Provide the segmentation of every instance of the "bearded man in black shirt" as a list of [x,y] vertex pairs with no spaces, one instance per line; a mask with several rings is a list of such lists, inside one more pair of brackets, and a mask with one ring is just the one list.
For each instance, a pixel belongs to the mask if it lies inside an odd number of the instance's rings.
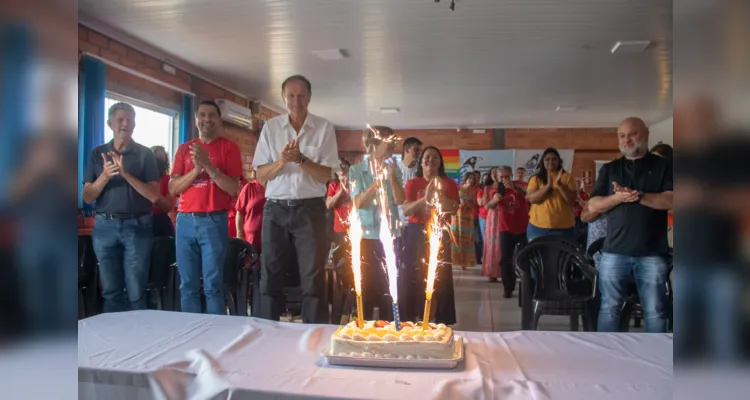
[[673,181],[671,162],[648,152],[648,140],[649,130],[641,119],[632,117],[624,120],[618,128],[619,147],[623,157],[604,165],[600,170],[594,191],[588,205],[590,212],[607,215],[607,234],[599,267],[599,287],[602,297],[598,326],[599,332],[613,332],[619,329],[621,312],[627,297],[627,288],[634,277],[643,308],[645,332],[666,332],[665,304],[667,299],[666,284],[668,277],[668,210],[672,209]]

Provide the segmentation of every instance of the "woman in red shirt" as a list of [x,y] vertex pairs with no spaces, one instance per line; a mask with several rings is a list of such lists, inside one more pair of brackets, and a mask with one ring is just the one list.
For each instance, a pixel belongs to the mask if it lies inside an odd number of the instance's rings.
[[516,284],[516,276],[513,265],[513,258],[516,244],[526,244],[526,230],[529,219],[528,205],[525,196],[518,191],[512,180],[512,168],[507,166],[494,170],[496,184],[487,188],[484,204],[488,207],[487,229],[485,239],[485,257],[482,270],[482,275],[488,277],[492,281],[502,278],[505,298],[511,298]]
[[256,179],[256,173],[253,169],[249,174],[250,179],[241,190],[235,206],[236,212],[234,220],[236,229],[237,237],[248,242],[260,253],[261,249],[261,234],[263,209],[266,202],[265,191],[265,183]]
[[[425,229],[433,207],[429,202],[437,195],[443,212],[447,215],[441,216],[441,223],[446,227],[449,223],[451,214],[455,214],[459,204],[459,195],[456,183],[446,175],[442,156],[436,147],[431,146],[424,149],[420,157],[416,177],[408,181],[405,188],[406,201],[403,207],[404,214],[409,217],[405,233],[406,246],[404,267],[399,276],[399,303],[402,320],[418,321],[422,317],[425,294],[425,280],[427,273],[427,265],[421,260],[427,260],[429,251]],[[456,317],[451,258],[451,240],[449,231],[444,230],[440,252],[438,256],[439,261],[432,303],[436,322],[452,325],[456,323]]]
[[160,174],[160,178],[159,182],[161,198],[154,205],[152,210],[153,214],[153,228],[154,237],[175,237],[175,227],[169,215],[170,212],[174,211],[174,197],[169,195],[170,167],[169,157],[163,146],[153,146],[151,149],[157,161],[157,167]]

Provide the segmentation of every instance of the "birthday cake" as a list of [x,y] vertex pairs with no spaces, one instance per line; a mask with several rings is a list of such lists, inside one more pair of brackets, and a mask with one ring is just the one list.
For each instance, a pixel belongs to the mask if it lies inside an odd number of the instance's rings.
[[331,355],[367,358],[418,359],[453,359],[453,330],[442,324],[431,324],[424,330],[421,323],[417,324],[406,322],[402,323],[398,331],[393,322],[379,321],[366,321],[363,328],[358,327],[355,321],[337,329],[331,337]]

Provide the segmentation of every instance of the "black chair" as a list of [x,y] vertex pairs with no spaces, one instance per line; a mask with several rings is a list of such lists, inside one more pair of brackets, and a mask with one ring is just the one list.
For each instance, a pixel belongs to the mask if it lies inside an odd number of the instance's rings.
[[151,257],[151,262],[149,274],[149,280],[146,287],[146,295],[156,294],[156,308],[159,310],[168,310],[172,311],[176,310],[175,306],[174,285],[173,279],[176,266],[176,249],[174,237],[156,237],[152,248]]
[[78,273],[79,305],[79,313],[84,317],[94,316],[100,312],[99,291],[98,263],[93,248],[93,243],[91,235],[82,235],[78,237]]
[[224,276],[223,289],[230,315],[248,316],[247,310],[251,268],[259,263],[259,255],[255,248],[249,243],[243,240],[230,237],[226,252],[223,272]]
[[[538,243],[558,243],[567,246],[579,252],[581,248],[578,242],[573,238],[561,235],[544,235],[534,239],[526,245]],[[524,246],[520,244],[517,244],[514,250],[514,265],[517,265],[515,260],[520,251]],[[519,287],[518,306],[522,308],[523,301],[522,286]],[[520,281],[520,273],[516,268],[516,273]]]
[[[571,317],[571,330],[578,330],[578,316],[583,320],[584,330],[593,332],[594,328],[591,313],[591,299],[595,298],[597,287],[597,271],[588,261],[580,250],[564,241],[535,241],[523,247],[515,257],[516,267],[521,276],[521,285],[524,298],[522,304],[522,330],[537,330],[539,320],[542,315],[567,315]],[[530,276],[532,270],[535,277]]]

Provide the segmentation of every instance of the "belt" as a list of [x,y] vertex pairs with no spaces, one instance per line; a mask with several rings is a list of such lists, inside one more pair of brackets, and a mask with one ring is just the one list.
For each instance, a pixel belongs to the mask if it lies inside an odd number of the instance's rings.
[[288,207],[296,207],[305,205],[310,204],[318,203],[325,200],[323,197],[315,197],[317,198],[299,199],[267,199],[268,203],[276,204]]
[[195,217],[207,217],[211,216],[227,214],[227,210],[218,210],[220,211],[202,212],[179,212],[179,214],[187,215]]
[[109,213],[97,212],[96,214],[105,218],[106,219],[135,219],[147,215],[151,215],[151,212],[131,213]]

